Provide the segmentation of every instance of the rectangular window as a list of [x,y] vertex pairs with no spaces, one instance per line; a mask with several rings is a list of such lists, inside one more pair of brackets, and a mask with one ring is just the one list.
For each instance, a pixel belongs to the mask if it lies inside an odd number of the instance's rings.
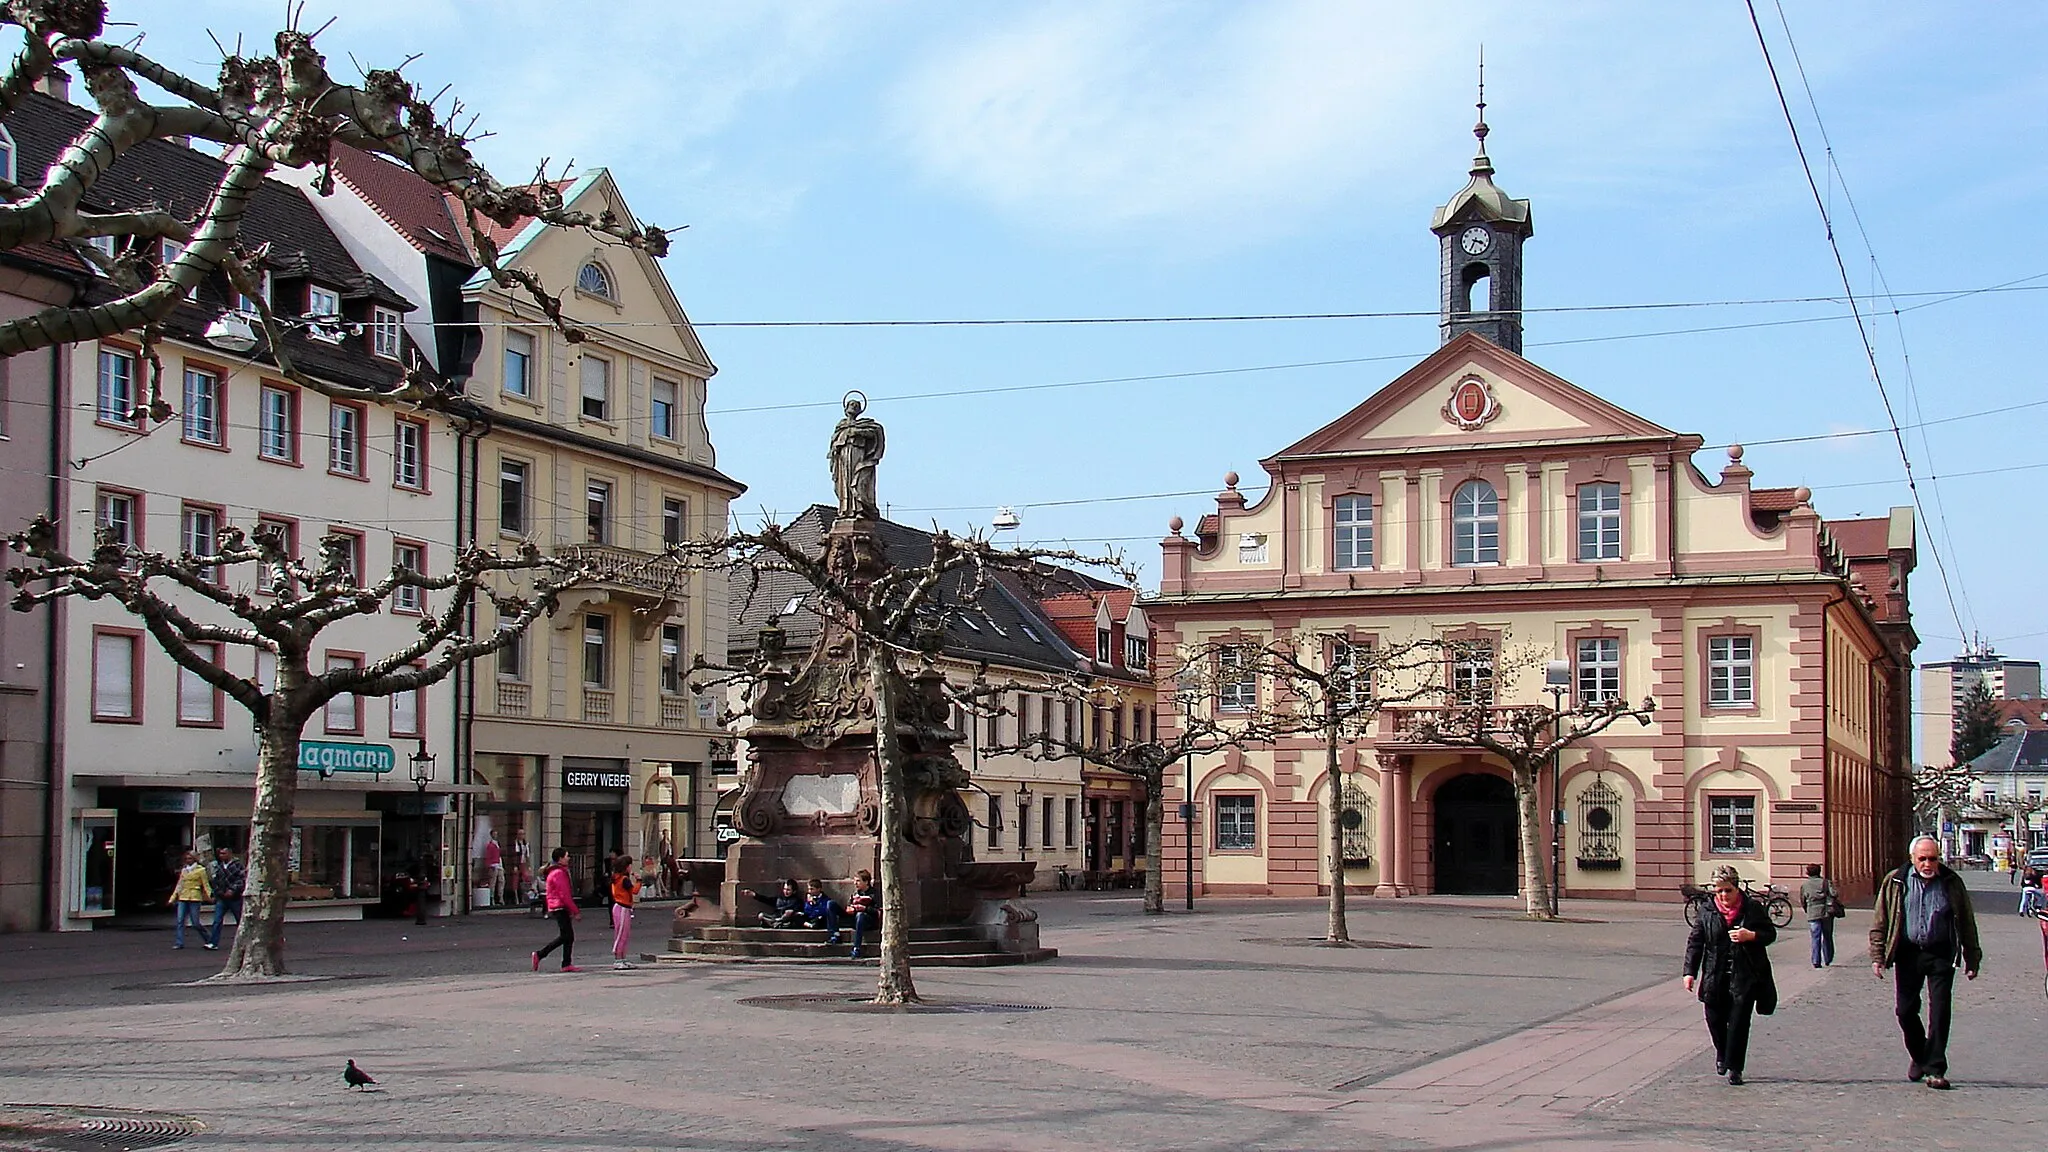
[[609,509],[611,490],[609,482],[593,480],[587,483],[586,496],[586,538],[589,543],[604,544],[609,542]]
[[[218,549],[218,534],[221,526],[219,510],[211,508],[187,505],[182,511],[181,537],[183,550],[193,556],[214,556]],[[207,568],[200,573],[200,578],[208,583],[216,584],[220,582],[221,574],[218,568]]]
[[1752,855],[1757,852],[1756,800],[1754,796],[1710,796],[1709,801],[1710,838],[1709,851],[1716,854],[1737,854]]
[[221,408],[221,379],[216,373],[187,367],[184,372],[183,383],[182,437],[187,442],[212,447],[225,447],[224,427]]
[[1020,798],[1017,802],[1018,837],[1020,849],[1029,848],[1031,810],[1028,799]]
[[378,357],[395,360],[399,358],[400,346],[400,314],[392,309],[377,307],[372,310],[372,320],[370,328],[371,350]]
[[[325,707],[324,723],[326,732],[332,734],[360,734],[362,730],[361,697],[349,692],[341,692],[330,698]],[[363,666],[360,656],[329,653],[326,662],[326,671],[358,670]]]
[[662,627],[660,637],[660,692],[670,695],[680,695],[684,690],[684,627],[679,624],[669,624]]
[[260,425],[259,455],[265,459],[291,463],[297,463],[297,395],[292,390],[265,385],[260,389],[259,416]]
[[341,312],[339,294],[332,290],[313,284],[308,290],[308,302],[307,315],[314,317],[339,317]]
[[1003,818],[1003,805],[1000,797],[992,794],[988,796],[988,812],[987,821],[988,847],[992,849],[1000,848],[1002,840]]
[[359,532],[330,528],[327,534],[328,538],[338,541],[340,546],[337,551],[342,570],[349,584],[360,586],[364,569],[364,537]]
[[262,307],[272,302],[272,278],[268,270],[258,274],[258,296],[253,297],[238,289],[234,289],[234,310],[253,316],[260,314]]
[[1451,646],[1451,704],[1458,706],[1487,708],[1494,703],[1494,652],[1491,640],[1454,641]]
[[1064,800],[1063,847],[1070,849],[1077,847],[1077,828],[1078,802],[1076,797],[1068,796]]
[[352,405],[336,402],[330,406],[330,451],[329,472],[356,477],[362,476],[362,438],[365,413]]
[[399,417],[394,420],[394,445],[393,450],[394,472],[393,482],[396,487],[418,490],[425,489],[426,461],[426,428],[423,423],[409,418]]
[[1578,490],[1579,559],[1587,561],[1620,559],[1622,555],[1621,516],[1621,489],[1618,483],[1601,482],[1581,485]]
[[1140,669],[1147,667],[1149,660],[1149,641],[1144,635],[1133,635],[1126,633],[1126,665],[1131,668]]
[[278,654],[258,647],[255,651],[254,672],[254,684],[264,692],[271,692],[276,689]]
[[1713,707],[1752,707],[1755,703],[1755,663],[1754,638],[1748,635],[1722,635],[1708,638],[1708,704]]
[[132,548],[141,548],[140,498],[130,493],[101,490],[96,496],[95,525],[108,536],[113,543]]
[[100,632],[94,635],[92,716],[95,721],[134,722],[140,721],[139,636],[127,633]]
[[390,695],[389,732],[392,737],[419,737],[423,735],[422,716],[422,689],[414,688]]
[[587,419],[603,421],[609,419],[609,394],[611,382],[611,362],[602,358],[586,354],[581,359],[580,377],[581,387],[581,415]]
[[662,538],[664,545],[672,547],[681,544],[685,538],[687,519],[687,506],[684,500],[673,498],[664,498],[662,506]]
[[525,633],[514,634],[509,643],[498,650],[496,664],[498,678],[516,681],[524,680],[525,656]]
[[678,390],[675,382],[655,378],[652,387],[650,429],[652,437],[667,440],[676,440],[676,409]]
[[[179,664],[177,684],[178,702],[177,723],[181,726],[218,727],[223,724],[221,692],[196,673]],[[210,663],[219,664],[220,648],[217,644],[196,643],[192,645],[194,653]]]
[[586,687],[603,689],[609,685],[609,618],[603,615],[589,614],[584,621],[583,658],[583,681]]
[[1099,627],[1096,631],[1096,660],[1100,663],[1109,664],[1113,659],[1112,634],[1111,630]]
[[1047,849],[1054,848],[1055,797],[1043,797],[1042,801],[1040,819],[1041,847]]
[[[423,573],[425,566],[425,549],[423,545],[406,542],[394,542],[393,561],[394,568],[416,573]],[[424,607],[424,590],[415,585],[399,585],[393,590],[392,603],[394,612],[421,613]]]
[[1255,673],[1250,666],[1245,649],[1234,647],[1220,649],[1217,654],[1218,672],[1218,709],[1224,712],[1244,713],[1252,711],[1256,707],[1257,686]]
[[529,466],[524,462],[501,458],[500,469],[500,531],[507,534],[524,535],[528,532],[527,495]]
[[507,394],[528,399],[532,397],[531,369],[534,350],[534,339],[529,333],[508,331],[505,338],[503,389]]
[[139,422],[136,399],[136,357],[130,353],[109,349],[99,351],[96,417],[99,422],[126,428],[137,427]]
[[1257,827],[1257,797],[1252,795],[1219,795],[1213,797],[1215,816],[1215,848],[1220,851],[1254,851],[1258,848]]
[[1581,704],[1596,704],[1618,699],[1621,693],[1620,639],[1616,637],[1591,637],[1578,640],[1576,645],[1578,698]]
[[1373,509],[1369,496],[1337,496],[1333,505],[1334,539],[1334,567],[1338,570],[1364,570],[1373,567]]

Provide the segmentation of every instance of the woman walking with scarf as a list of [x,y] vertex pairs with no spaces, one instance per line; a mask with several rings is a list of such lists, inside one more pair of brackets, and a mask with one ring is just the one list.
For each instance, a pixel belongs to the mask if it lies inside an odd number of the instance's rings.
[[1717,1056],[1717,1072],[1727,1075],[1729,1085],[1741,1086],[1753,1011],[1769,1016],[1775,1010],[1777,995],[1766,950],[1777,934],[1762,903],[1748,899],[1741,887],[1739,873],[1731,866],[1723,866],[1714,871],[1712,905],[1702,910],[1687,944],[1684,962],[1684,987],[1698,994]]

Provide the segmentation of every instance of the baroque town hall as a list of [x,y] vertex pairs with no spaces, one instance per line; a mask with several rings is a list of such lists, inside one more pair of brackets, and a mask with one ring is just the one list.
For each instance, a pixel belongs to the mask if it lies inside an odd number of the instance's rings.
[[[1912,509],[1873,519],[1823,520],[1806,488],[1755,488],[1736,445],[1712,478],[1693,460],[1704,441],[1624,410],[1521,357],[1523,250],[1533,231],[1530,205],[1495,186],[1482,117],[1470,180],[1433,217],[1441,255],[1441,347],[1346,413],[1260,461],[1271,481],[1256,503],[1240,492],[1235,472],[1189,539],[1177,517],[1163,542],[1160,597],[1146,606],[1162,653],[1308,632],[1388,645],[1426,636],[1459,642],[1443,670],[1445,695],[1458,703],[1513,706],[1543,702],[1546,661],[1569,661],[1571,700],[1654,698],[1651,723],[1624,722],[1563,751],[1557,773],[1544,772],[1542,807],[1562,779],[1564,895],[1666,901],[1725,862],[1753,880],[1789,881],[1819,862],[1850,899],[1866,898],[1905,842],[1913,633],[1906,594],[1916,555]],[[1484,754],[1427,744],[1415,737],[1415,708],[1388,707],[1343,754],[1341,796],[1325,795],[1322,742],[1311,737],[1198,758],[1193,769],[1195,890],[1223,894],[1314,895],[1331,883],[1326,804],[1344,805],[1344,884],[1373,894],[1512,893],[1518,886],[1517,809],[1506,766]],[[1248,678],[1183,705],[1246,714],[1273,698],[1276,686]],[[1183,825],[1167,823],[1168,885],[1182,884]],[[1161,687],[1161,729],[1179,722]]]

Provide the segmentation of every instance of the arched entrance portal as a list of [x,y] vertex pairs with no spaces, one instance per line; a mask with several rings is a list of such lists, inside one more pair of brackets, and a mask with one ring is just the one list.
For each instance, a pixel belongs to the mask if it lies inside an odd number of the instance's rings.
[[1434,794],[1436,892],[1448,894],[1512,895],[1518,891],[1518,839],[1515,796],[1511,783],[1498,775],[1462,774],[1444,783]]

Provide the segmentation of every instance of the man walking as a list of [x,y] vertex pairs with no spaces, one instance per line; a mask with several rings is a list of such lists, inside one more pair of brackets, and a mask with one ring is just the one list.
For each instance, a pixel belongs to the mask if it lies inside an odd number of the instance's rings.
[[[1942,863],[1940,843],[1926,835],[1911,842],[1908,864],[1886,875],[1879,885],[1869,947],[1874,977],[1882,978],[1885,968],[1895,968],[1895,1010],[1910,1059],[1908,1079],[1923,1080],[1932,1089],[1948,1089],[1946,1050],[1955,967],[1960,956],[1967,979],[1976,979],[1983,954],[1968,890],[1960,877]],[[1923,987],[1928,1001],[1924,1027],[1920,1010]]]
[[214,912],[209,937],[208,948],[217,948],[220,941],[226,915],[232,914],[238,928],[242,920],[243,902],[246,885],[246,870],[244,864],[238,860],[234,848],[222,846],[216,850],[216,860],[212,869],[210,880],[214,902]]

